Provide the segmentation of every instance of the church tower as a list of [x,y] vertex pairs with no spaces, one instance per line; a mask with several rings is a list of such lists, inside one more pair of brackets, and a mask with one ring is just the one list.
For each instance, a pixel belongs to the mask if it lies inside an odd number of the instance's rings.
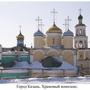
[[62,44],[62,40],[61,42],[62,38],[62,30],[58,27],[56,26],[55,19],[55,14],[57,13],[54,8],[52,12],[53,14],[53,26],[49,28],[47,32],[46,31],[47,36],[46,39],[46,43],[47,47],[52,47],[53,46],[58,47],[56,46],[60,47]]
[[43,39],[45,39],[45,35],[39,30],[38,31],[34,33],[34,48],[44,48],[45,44],[45,40]]
[[24,46],[24,37],[21,32],[21,29],[20,32],[18,36],[17,37],[17,46]]
[[[66,29],[64,33],[63,34],[63,44],[64,48],[68,49],[72,49],[73,47],[73,35],[74,37],[73,32],[69,29],[69,20],[70,22],[69,15],[68,17],[65,21],[65,27]],[[67,25],[68,27],[66,27]],[[68,23],[67,24],[67,22],[68,22]]]
[[86,35],[86,26],[87,25],[83,24],[83,16],[81,14],[81,8],[80,11],[80,15],[78,17],[78,23],[75,27],[75,32],[76,32],[74,40],[76,41],[74,43],[75,47],[76,48],[88,48],[88,37]]
[[61,42],[62,34],[62,30],[56,26],[55,22],[51,28],[48,28],[50,29],[46,32],[47,36],[46,39],[47,43],[46,41],[48,47],[57,46],[61,46],[62,45]]
[[41,19],[39,17],[37,18],[38,24],[38,28],[37,32],[34,33],[34,48],[44,48],[45,44],[45,36],[42,31],[41,31],[39,27]]

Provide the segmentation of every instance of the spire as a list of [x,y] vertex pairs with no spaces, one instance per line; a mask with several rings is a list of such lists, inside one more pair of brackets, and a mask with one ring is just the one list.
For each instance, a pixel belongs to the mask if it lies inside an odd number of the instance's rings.
[[36,20],[38,23],[38,30],[40,30],[39,25],[40,27],[40,21],[42,21],[42,19],[40,19],[39,15],[38,18]]
[[67,28],[69,31],[69,21],[71,21],[71,19],[69,17],[68,15],[66,20],[67,22]]
[[19,25],[20,31],[19,32],[19,36],[18,34],[17,39],[24,39],[24,37],[21,32],[21,25]]
[[82,17],[81,13],[82,9],[80,7],[79,12],[79,17],[78,15],[79,24],[82,24],[83,15]]
[[21,27],[23,26],[19,25],[20,31],[20,35],[21,33]]
[[57,14],[57,10],[56,12],[55,8],[52,9],[54,10],[50,12],[53,14],[53,25],[55,25],[55,21],[56,17],[55,15]]

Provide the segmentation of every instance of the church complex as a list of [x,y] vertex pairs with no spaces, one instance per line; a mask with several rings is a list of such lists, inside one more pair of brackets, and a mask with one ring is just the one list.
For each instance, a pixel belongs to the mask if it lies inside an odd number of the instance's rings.
[[[2,48],[4,47],[0,46],[0,67],[2,67],[1,71],[3,72],[5,71],[6,73],[3,73],[3,76],[5,76],[5,74],[9,76],[10,75],[17,76],[19,77],[23,75],[25,76],[32,77],[39,77],[58,76],[69,76],[90,75],[90,48],[88,48],[88,37],[86,33],[86,26],[83,22],[84,17],[83,16],[80,9],[80,13],[77,19],[79,20],[75,26],[75,35],[69,28],[69,22],[70,20],[68,16],[65,22],[66,29],[64,33],[60,27],[58,27],[55,21],[55,14],[56,12],[54,8],[53,11],[53,18],[54,18],[52,26],[47,30],[46,34],[44,34],[41,30],[39,26],[40,24],[40,20],[39,16],[37,20],[38,22],[38,29],[34,34],[34,47],[29,48],[25,46],[24,41],[24,35],[22,35],[21,30],[17,38],[17,46],[10,48]],[[9,75],[7,74],[8,71]],[[9,72],[10,70],[10,74]],[[19,70],[21,71],[18,71]]]

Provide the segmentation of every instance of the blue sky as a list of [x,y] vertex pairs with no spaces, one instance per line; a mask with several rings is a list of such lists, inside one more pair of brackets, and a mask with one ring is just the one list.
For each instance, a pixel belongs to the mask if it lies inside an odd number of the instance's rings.
[[19,33],[20,28],[19,27],[20,24],[22,27],[22,33],[25,37],[25,42],[26,46],[30,47],[32,42],[33,45],[33,35],[37,30],[37,22],[34,20],[39,16],[41,17],[43,21],[42,21],[44,25],[42,31],[45,33],[52,25],[53,20],[52,15],[50,12],[55,8],[58,13],[56,16],[56,22],[57,26],[61,28],[64,33],[65,29],[63,25],[67,16],[69,16],[72,21],[70,23],[70,30],[74,32],[75,34],[75,30],[74,26],[78,23],[78,19],[77,18],[79,14],[79,10],[78,9],[82,8],[83,21],[84,25],[85,23],[87,27],[86,30],[86,32],[89,37],[88,40],[90,42],[90,10],[90,2],[58,2],[49,2],[51,1],[45,2],[27,2],[23,1],[25,2],[0,2],[0,44],[4,47],[11,47],[15,46],[17,42],[16,41],[16,37]]

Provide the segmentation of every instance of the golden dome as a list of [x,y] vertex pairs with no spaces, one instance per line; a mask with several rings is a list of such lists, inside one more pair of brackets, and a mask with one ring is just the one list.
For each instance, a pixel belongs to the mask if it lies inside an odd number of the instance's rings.
[[62,30],[54,24],[53,25],[50,29],[49,27],[49,31],[48,29],[47,33],[62,33]]
[[20,30],[19,36],[18,34],[17,39],[24,39],[24,37],[21,32]]

